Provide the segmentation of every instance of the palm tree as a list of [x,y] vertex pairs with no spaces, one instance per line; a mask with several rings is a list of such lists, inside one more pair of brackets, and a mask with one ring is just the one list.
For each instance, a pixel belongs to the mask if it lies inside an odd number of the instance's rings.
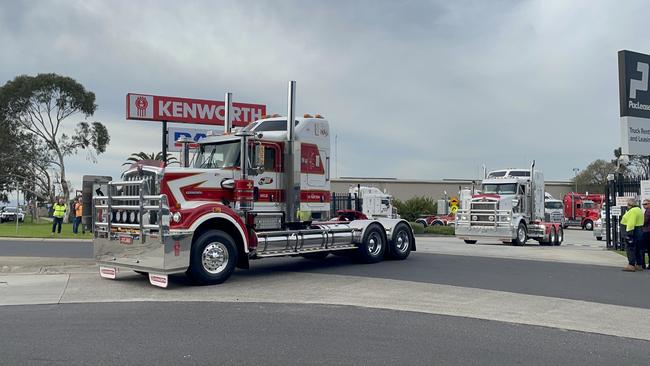
[[[138,162],[144,160],[152,160],[163,161],[163,157],[162,152],[154,153],[149,154],[143,151],[136,153],[132,153],[125,163],[121,165],[130,165]],[[176,164],[180,165],[180,163],[175,157],[168,153],[165,162],[166,165]]]

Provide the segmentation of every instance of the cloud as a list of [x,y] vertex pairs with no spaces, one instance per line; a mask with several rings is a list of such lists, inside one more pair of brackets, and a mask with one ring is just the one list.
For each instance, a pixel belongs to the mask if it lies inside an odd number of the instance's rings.
[[4,48],[0,63],[0,80],[9,80],[20,74],[55,72],[75,78],[96,93],[99,108],[94,118],[106,123],[112,138],[110,147],[97,165],[90,164],[83,156],[69,159],[69,173],[75,177],[95,171],[118,176],[123,161],[132,151],[159,151],[161,127],[155,123],[124,121],[124,98],[127,91],[221,100],[226,91],[234,92],[235,100],[267,104],[269,112],[286,113],[286,81],[298,80],[298,113],[323,113],[331,122],[334,134],[339,135],[339,175],[433,179],[450,178],[474,178],[481,163],[489,167],[528,166],[534,158],[548,179],[569,179],[574,167],[583,167],[596,158],[609,158],[619,143],[616,51],[625,48],[650,53],[650,43],[645,37],[647,5],[642,1],[615,2],[599,1],[537,1],[406,1],[312,2],[292,1],[206,2],[138,1],[3,2],[0,6],[0,41]]

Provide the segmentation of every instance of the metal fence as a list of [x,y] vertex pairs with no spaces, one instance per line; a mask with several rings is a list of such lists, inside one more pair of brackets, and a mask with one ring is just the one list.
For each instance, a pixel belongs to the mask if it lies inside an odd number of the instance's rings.
[[357,211],[362,212],[362,202],[360,198],[357,194],[345,193],[331,193],[331,215],[332,217],[336,216],[336,212],[340,210],[353,210]]
[[616,197],[628,197],[638,199],[640,195],[640,179],[629,179],[618,176],[613,180],[609,181],[605,188],[605,217],[602,223],[605,232],[605,236],[608,249],[625,250],[624,236],[622,234],[625,230],[620,223],[620,218],[625,212],[625,207],[621,207],[620,212],[620,216],[613,214],[612,209],[616,204]]

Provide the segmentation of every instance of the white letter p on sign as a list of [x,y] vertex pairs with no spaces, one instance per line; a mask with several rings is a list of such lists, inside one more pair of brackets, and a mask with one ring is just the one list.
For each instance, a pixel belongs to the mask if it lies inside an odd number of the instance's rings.
[[630,99],[636,99],[636,92],[639,91],[648,92],[648,84],[649,64],[640,62],[637,62],[637,71],[642,73],[641,80],[631,79],[630,84]]

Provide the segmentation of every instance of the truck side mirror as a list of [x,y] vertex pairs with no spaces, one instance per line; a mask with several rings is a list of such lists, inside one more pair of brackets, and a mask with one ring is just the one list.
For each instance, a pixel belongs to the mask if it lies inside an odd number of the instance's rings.
[[265,156],[265,149],[263,144],[256,142],[253,146],[253,154],[254,158],[253,167],[250,173],[251,175],[255,175],[260,174],[264,172]]

